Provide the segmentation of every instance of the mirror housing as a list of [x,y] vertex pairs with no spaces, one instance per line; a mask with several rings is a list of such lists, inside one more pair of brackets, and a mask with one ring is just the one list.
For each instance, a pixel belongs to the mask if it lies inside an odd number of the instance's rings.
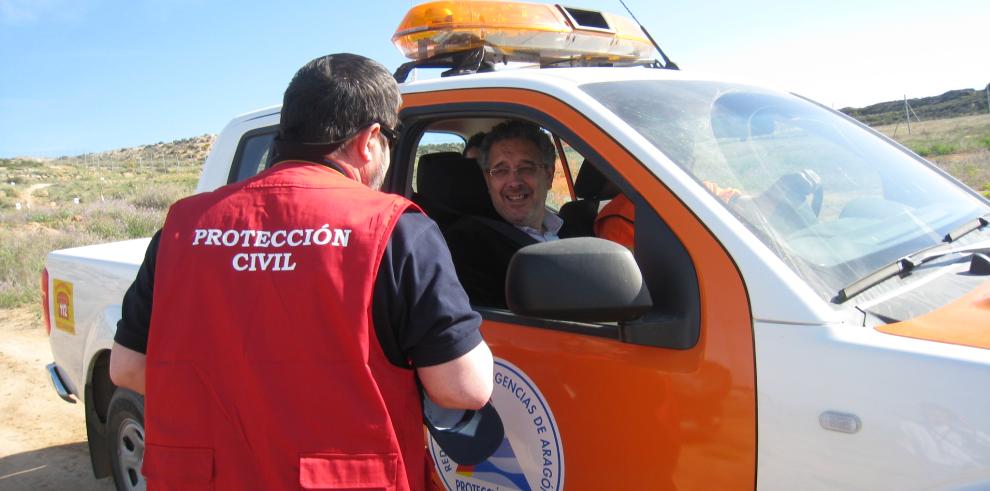
[[607,240],[590,237],[579,237],[534,244],[521,249],[511,258],[506,279],[506,298],[509,309],[516,314],[578,322],[616,322],[635,319],[651,309],[653,302],[640,270],[631,252],[623,246]]

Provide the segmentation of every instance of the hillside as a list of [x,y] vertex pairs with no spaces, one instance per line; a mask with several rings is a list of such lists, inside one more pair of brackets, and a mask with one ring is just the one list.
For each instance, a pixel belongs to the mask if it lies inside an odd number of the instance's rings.
[[200,136],[167,142],[161,142],[134,147],[117,149],[104,152],[84,154],[72,157],[61,157],[56,160],[73,160],[127,162],[158,161],[164,162],[173,161],[187,162],[192,161],[204,162],[217,135],[205,134]]
[[[918,119],[925,121],[988,113],[988,104],[987,91],[990,87],[989,83],[986,89],[967,89],[953,90],[937,96],[906,100],[912,112],[912,123]],[[903,99],[875,104],[861,108],[844,108],[840,111],[868,125],[875,126],[893,124],[906,121],[904,103]]]

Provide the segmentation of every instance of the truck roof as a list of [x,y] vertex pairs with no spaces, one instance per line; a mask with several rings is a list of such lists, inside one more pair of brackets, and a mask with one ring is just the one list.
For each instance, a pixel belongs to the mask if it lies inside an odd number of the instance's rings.
[[[698,72],[688,72],[637,67],[588,67],[566,68],[543,68],[534,67],[502,70],[491,72],[438,78],[422,79],[399,84],[400,92],[404,94],[446,90],[452,90],[474,88],[521,88],[552,93],[574,89],[581,85],[592,83],[641,80],[669,80],[736,83],[747,85],[752,85],[744,80],[733,80],[720,75]],[[241,114],[232,119],[229,124],[236,125],[248,121],[278,114],[282,104],[276,104]]]
[[532,87],[545,84],[554,85],[570,85],[575,86],[590,83],[629,80],[716,80],[712,77],[694,73],[685,73],[680,71],[653,69],[641,67],[588,67],[566,68],[538,68],[534,67],[503,70],[491,72],[440,78],[419,80],[399,85],[403,93],[444,89],[443,90],[462,88],[493,87]]

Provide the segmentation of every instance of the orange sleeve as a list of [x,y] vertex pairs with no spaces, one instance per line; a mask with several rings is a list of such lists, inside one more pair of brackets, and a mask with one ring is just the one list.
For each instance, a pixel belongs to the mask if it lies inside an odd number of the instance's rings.
[[597,237],[609,240],[624,246],[631,250],[634,250],[634,231],[635,209],[633,203],[621,194],[612,200],[600,211],[595,220],[594,231]]
[[706,189],[725,203],[728,203],[737,197],[742,195],[740,190],[733,188],[722,188],[715,183],[710,181],[703,181],[703,184]]

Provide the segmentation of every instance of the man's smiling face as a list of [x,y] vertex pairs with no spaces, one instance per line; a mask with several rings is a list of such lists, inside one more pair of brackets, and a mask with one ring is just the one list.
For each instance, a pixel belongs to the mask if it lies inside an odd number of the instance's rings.
[[518,226],[528,226],[540,231],[545,211],[545,202],[552,180],[554,171],[553,166],[544,164],[536,144],[526,138],[510,138],[493,143],[490,148],[487,160],[488,166],[485,176],[492,202],[497,212],[508,222]]

